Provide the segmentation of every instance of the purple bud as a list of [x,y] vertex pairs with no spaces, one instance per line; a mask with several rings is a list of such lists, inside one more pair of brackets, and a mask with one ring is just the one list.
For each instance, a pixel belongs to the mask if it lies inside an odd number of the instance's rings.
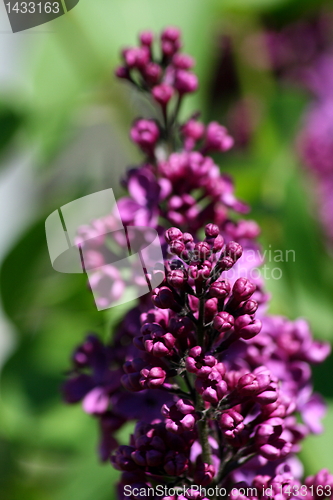
[[184,138],[184,145],[186,150],[188,151],[192,150],[195,146],[196,142],[201,139],[204,133],[204,125],[200,122],[194,119],[191,119],[181,127],[181,131]]
[[243,250],[242,246],[236,242],[235,241],[231,241],[227,243],[225,250],[225,255],[232,257],[234,261],[236,261],[242,256]]
[[129,79],[130,75],[129,71],[127,67],[119,66],[115,71],[115,76],[122,79]]
[[258,334],[261,330],[262,324],[259,319],[254,319],[248,315],[242,315],[235,320],[235,330],[240,337],[247,340],[252,338]]
[[227,129],[216,122],[212,122],[207,126],[206,135],[205,149],[210,150],[214,150],[224,152],[228,150],[233,146],[234,142],[233,138],[228,134]]
[[220,234],[219,227],[215,224],[210,223],[205,226],[205,233],[206,237],[211,238],[215,238]]
[[157,63],[150,62],[144,67],[143,72],[143,74],[146,81],[147,82],[151,85],[156,85],[159,81],[161,77],[162,73],[162,69],[161,68]]
[[150,31],[144,31],[139,34],[139,39],[142,45],[144,45],[150,47],[153,42],[154,36],[152,32]]
[[162,41],[161,44],[161,49],[164,56],[168,58],[171,58],[179,48],[179,44],[177,42],[175,43],[167,41]]
[[256,285],[252,283],[246,278],[240,278],[238,279],[237,279],[233,287],[232,293],[234,298],[238,301],[241,302],[249,299],[252,295],[256,289]]
[[198,485],[202,486],[206,486],[210,484],[213,479],[215,475],[215,469],[213,465],[205,463],[199,462],[194,473],[194,482]]
[[143,68],[149,61],[150,57],[150,53],[148,47],[143,46],[141,47],[136,47],[132,48],[124,49],[122,53],[126,64],[129,68]]
[[220,426],[222,429],[226,429],[231,430],[235,428],[241,423],[243,422],[244,418],[241,414],[236,411],[232,409],[229,410],[221,414],[220,422]]
[[215,316],[218,310],[218,300],[215,298],[210,298],[212,299],[208,299],[205,304],[204,313],[205,321],[207,322],[211,322]]
[[169,408],[166,404],[163,405],[161,411],[165,418],[166,429],[174,433],[181,433],[185,431],[190,431],[194,429],[196,419],[195,416],[195,409],[191,401],[185,400],[180,399],[173,405]]
[[244,314],[248,315],[252,315],[257,311],[258,307],[258,303],[254,300],[247,300],[242,306],[241,308],[237,310],[237,315],[244,315]]
[[232,268],[234,264],[234,260],[230,257],[228,256],[224,256],[218,261],[217,266],[219,269],[223,271],[228,270]]
[[131,392],[137,392],[142,390],[142,386],[140,383],[140,374],[138,373],[130,373],[122,376],[121,381],[122,385],[126,388],[125,389]]
[[221,401],[226,394],[228,389],[227,384],[223,378],[225,371],[225,366],[221,363],[217,363],[212,369],[209,374],[202,378],[197,377],[195,383],[195,387],[197,391],[201,394],[203,399],[208,402],[215,406]]
[[175,54],[172,60],[172,64],[178,69],[182,69],[184,70],[191,69],[195,64],[195,60],[189,55],[182,53],[179,53]]
[[261,455],[265,458],[269,460],[275,460],[279,458],[283,458],[291,452],[292,448],[292,443],[284,441],[283,439],[278,439],[272,444],[266,444],[260,447],[259,451]]
[[193,237],[190,233],[186,233],[186,231],[183,235],[183,240],[185,244],[192,243],[193,241]]
[[131,130],[130,135],[131,139],[137,144],[145,151],[151,153],[153,150],[159,138],[159,129],[156,123],[152,120],[141,119],[136,121]]
[[234,325],[234,317],[225,311],[221,311],[223,312],[218,313],[213,322],[214,327],[218,332],[223,333],[231,329]]
[[175,42],[179,40],[181,36],[181,32],[178,28],[171,26],[164,29],[161,34],[161,40],[166,41]]
[[164,461],[164,469],[167,474],[171,476],[178,476],[182,474],[187,470],[188,466],[188,460],[184,454],[171,450],[166,454]]
[[255,435],[255,444],[261,446],[269,442],[269,440],[274,440],[278,438],[281,434],[283,430],[283,420],[280,418],[272,418],[261,424],[257,427]]
[[163,106],[165,106],[169,102],[172,97],[174,92],[173,88],[169,85],[164,83],[161,84],[156,86],[152,89],[152,94],[154,98],[157,102]]
[[132,471],[137,469],[137,464],[133,460],[131,454],[136,450],[131,446],[120,445],[117,450],[115,455],[111,458],[113,466],[118,470],[125,471]]
[[166,377],[166,373],[162,368],[158,367],[155,367],[151,368],[145,368],[141,370],[141,376],[140,383],[143,388],[151,388],[149,389],[157,388],[164,384]]
[[175,240],[182,239],[183,235],[183,234],[179,229],[175,227],[171,227],[171,228],[167,230],[165,234],[165,238],[168,243],[170,243]]
[[172,270],[167,276],[167,280],[170,285],[176,288],[181,288],[187,280],[186,273],[184,270]]
[[181,305],[180,307],[176,301],[175,302],[174,296],[170,288],[164,286],[162,287],[154,290],[154,292],[152,296],[152,301],[156,307],[160,308],[161,309],[169,309],[169,308],[175,311],[180,311],[181,309]]
[[157,338],[147,338],[144,342],[145,350],[154,356],[159,357],[163,357],[172,354],[173,348],[176,342],[175,337],[171,333],[167,333]]
[[237,385],[237,389],[241,395],[245,397],[254,396],[266,390],[270,386],[271,381],[268,370],[265,371],[268,373],[262,373],[257,375],[254,373],[248,373],[244,375],[238,380]]
[[269,387],[268,389],[262,392],[255,397],[256,402],[260,403],[262,405],[266,405],[271,404],[277,401],[278,397],[278,392],[277,392],[275,387]]
[[197,76],[193,73],[183,70],[179,70],[176,74],[174,86],[178,90],[179,94],[191,93],[196,91],[198,87],[198,80]]
[[217,363],[216,359],[212,355],[208,355],[202,356],[202,349],[200,346],[196,346],[190,349],[187,359],[186,357],[186,368],[188,372],[196,374],[198,377],[202,377],[204,378],[208,376],[212,369]]
[[185,249],[185,245],[182,241],[178,240],[172,240],[169,246],[170,253],[175,254],[173,255],[181,256]]
[[200,260],[204,260],[208,258],[211,252],[210,246],[205,242],[199,242],[195,245],[194,249],[197,255]]
[[223,247],[224,243],[224,241],[223,237],[219,234],[220,235],[217,235],[213,242],[213,247],[212,249],[214,253],[216,253],[220,251]]
[[222,280],[224,281],[217,281],[212,284],[209,289],[209,293],[211,297],[215,297],[219,299],[223,299],[227,297],[229,295],[231,288],[230,283],[226,280]]

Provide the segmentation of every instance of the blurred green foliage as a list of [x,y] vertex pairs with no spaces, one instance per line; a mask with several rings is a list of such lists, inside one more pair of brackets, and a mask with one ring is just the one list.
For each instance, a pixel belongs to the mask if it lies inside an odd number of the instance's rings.
[[[139,30],[151,28],[157,32],[167,24],[177,25],[183,30],[186,50],[196,57],[201,86],[197,95],[190,98],[183,111],[184,117],[193,109],[201,109],[205,119],[225,120],[226,102],[212,99],[211,90],[220,55],[220,37],[229,34],[238,48],[250,32],[259,28],[265,15],[283,22],[313,13],[322,4],[316,0],[156,0],[101,0],[89,2],[82,1],[69,14],[54,21],[54,33],[44,34],[42,47],[32,43],[29,64],[22,76],[31,84],[31,92],[18,95],[13,91],[0,96],[0,159],[11,150],[25,151],[31,147],[35,152],[35,180],[38,212],[30,226],[25,228],[2,262],[1,293],[4,312],[16,330],[16,347],[4,366],[1,379],[0,435],[0,498],[6,500],[104,500],[113,498],[116,473],[109,465],[100,466],[95,451],[98,437],[95,423],[77,407],[66,407],[61,402],[59,388],[69,364],[70,353],[88,331],[96,331],[106,339],[124,312],[121,307],[102,313],[96,310],[84,276],[55,273],[49,261],[44,232],[44,219],[56,208],[80,196],[108,187],[115,187],[127,164],[139,158],[127,139],[129,125],[134,116],[141,113],[143,104],[111,76],[121,47],[133,43]],[[223,169],[235,177],[237,195],[253,206],[251,215],[262,227],[261,244],[267,249],[295,250],[297,260],[279,263],[284,275],[280,280],[268,279],[267,286],[272,295],[271,312],[295,318],[301,315],[309,319],[317,338],[333,340],[332,289],[333,269],[316,216],[314,201],[311,197],[310,183],[297,159],[294,148],[294,137],[308,99],[301,91],[277,85],[269,72],[251,68],[239,57],[237,71],[241,84],[241,94],[254,96],[262,105],[260,120],[248,149],[216,158]],[[321,467],[333,467],[333,388],[327,382],[332,375],[332,358],[315,370],[315,387],[329,399],[329,413],[325,420],[326,432],[322,437],[309,437],[301,454],[308,472],[312,473]],[[119,439],[126,441],[129,430],[125,429]],[[100,140],[100,135],[106,131],[107,140]]]

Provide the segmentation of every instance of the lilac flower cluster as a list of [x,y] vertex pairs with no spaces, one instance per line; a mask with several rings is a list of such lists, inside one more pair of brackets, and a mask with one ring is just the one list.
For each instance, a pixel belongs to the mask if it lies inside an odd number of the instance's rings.
[[[183,96],[197,88],[197,78],[190,70],[194,64],[193,58],[180,53],[181,42],[179,30],[168,28],[161,34],[159,54],[154,53],[153,36],[149,31],[140,34],[140,46],[123,50],[123,65],[115,73],[148,94],[160,108],[162,120],[137,119],[129,134],[145,155],[145,161],[140,167],[130,170],[125,182],[129,195],[119,200],[118,204],[124,225],[147,225],[157,229],[164,245],[165,265],[163,282],[151,293],[141,298],[137,307],[129,311],[110,342],[105,344],[94,335],[89,335],[73,354],[73,367],[63,389],[65,399],[69,404],[82,401],[83,409],[98,420],[100,428],[100,455],[103,461],[109,460],[122,474],[118,490],[119,498],[145,499],[147,489],[159,485],[188,487],[186,495],[165,496],[164,500],[206,499],[195,486],[225,487],[226,491],[261,482],[263,486],[276,488],[275,499],[291,498],[284,485],[300,485],[299,468],[295,456],[304,437],[310,432],[319,432],[325,408],[321,398],[312,391],[310,364],[322,362],[330,352],[329,345],[314,341],[305,320],[289,321],[285,318],[266,315],[265,308],[268,298],[260,278],[255,282],[242,275],[240,263],[250,266],[246,259],[247,249],[257,247],[258,227],[253,221],[233,221],[231,211],[245,212],[248,208],[235,198],[232,181],[221,173],[208,152],[229,150],[233,142],[226,129],[214,122],[205,127],[195,114],[183,123],[179,123],[178,113]],[[133,420],[137,422],[129,444],[118,446],[115,432],[125,423]],[[323,471],[306,483],[331,485],[332,477]],[[94,259],[99,259],[101,254],[96,240]],[[130,485],[138,493],[125,494],[125,487]],[[106,220],[94,222],[94,226],[105,224]],[[317,498],[315,492],[305,498]]]

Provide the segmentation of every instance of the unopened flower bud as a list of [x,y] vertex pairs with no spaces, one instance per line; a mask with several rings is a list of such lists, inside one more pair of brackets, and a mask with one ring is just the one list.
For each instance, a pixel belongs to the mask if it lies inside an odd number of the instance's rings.
[[215,475],[215,469],[213,465],[202,462],[198,464],[194,473],[194,482],[198,485],[202,486],[206,486],[210,484],[213,479]]
[[171,476],[178,476],[182,474],[187,470],[188,466],[188,460],[184,454],[171,450],[170,450],[165,457],[164,462],[164,469],[167,474]]
[[195,246],[194,251],[195,249],[196,254],[200,260],[204,260],[209,257],[210,253],[211,253],[210,246],[205,242],[198,242]]
[[234,284],[232,291],[233,297],[239,302],[241,302],[249,299],[252,295],[256,289],[256,285],[255,285],[246,278],[238,278]]
[[174,86],[178,90],[179,94],[191,93],[196,91],[198,87],[198,80],[197,76],[193,73],[183,70],[179,70],[176,74]]
[[170,285],[176,288],[181,288],[187,280],[186,273],[184,270],[174,270],[167,274],[167,280]]
[[211,285],[209,289],[209,293],[211,297],[215,297],[219,299],[223,299],[227,297],[229,295],[231,288],[230,283],[226,280],[222,280],[224,281],[216,281]]
[[183,240],[185,244],[192,243],[193,241],[193,236],[189,233],[185,232],[183,235]]
[[175,301],[172,291],[168,287],[164,286],[162,287],[154,290],[154,294],[152,296],[152,301],[156,307],[160,308],[161,309],[167,309],[169,308],[175,311],[177,311],[181,310],[181,306]]
[[217,298],[211,298],[206,301],[205,306],[204,313],[205,321],[208,322],[212,321],[216,314],[218,310],[218,302]]
[[214,327],[218,332],[223,333],[230,330],[234,325],[234,317],[225,311],[223,311],[218,313],[214,319],[213,323]]
[[139,39],[142,45],[148,46],[150,47],[153,42],[154,36],[152,32],[150,31],[144,31],[139,34]]
[[[212,251],[215,253],[219,252],[223,247],[224,243],[224,239],[223,238],[220,234],[215,237],[213,242]],[[208,242],[211,243],[211,242],[212,241]]]
[[215,224],[210,223],[205,226],[205,233],[206,237],[211,238],[215,238],[219,235],[220,231],[219,232],[219,227]]
[[283,420],[280,418],[272,418],[261,424],[257,427],[255,435],[255,443],[260,446],[264,445],[270,440],[274,440],[278,438],[281,434],[283,430]]
[[151,368],[146,368],[142,369],[140,373],[141,373],[140,384],[143,388],[148,388],[152,389],[160,387],[165,381],[166,377],[166,373],[162,368],[158,367],[153,367]]
[[260,454],[265,458],[269,460],[275,460],[279,458],[283,458],[289,454],[292,448],[293,444],[282,439],[278,439],[272,444],[268,443],[260,447],[259,450]]
[[248,315],[252,315],[257,311],[258,307],[258,303],[254,300],[250,299],[245,302],[240,309],[237,310],[237,315],[244,315],[244,314]]
[[182,53],[179,53],[175,54],[172,60],[172,63],[176,68],[185,70],[190,69],[195,65],[195,61],[194,58],[186,54]]
[[243,250],[242,246],[236,242],[235,241],[231,241],[226,244],[225,253],[225,255],[232,257],[235,262],[242,256]]
[[254,319],[248,315],[242,315],[237,318],[235,322],[235,330],[241,338],[248,340],[252,338],[258,334],[261,330],[262,324],[259,319]]
[[159,81],[161,77],[162,73],[162,69],[161,68],[157,63],[150,62],[144,67],[143,72],[143,74],[146,81],[151,85],[156,85]]
[[127,67],[121,66],[115,70],[115,76],[122,79],[129,79],[130,75],[129,70]]
[[178,28],[171,26],[169,26],[162,31],[161,36],[161,40],[175,42],[179,40],[181,36],[181,32]]
[[165,106],[169,102],[172,97],[174,92],[173,88],[169,85],[164,83],[161,84],[156,86],[152,89],[152,94],[154,98],[157,102],[163,106]]
[[130,68],[143,68],[149,61],[150,55],[148,47],[143,46],[141,47],[136,47],[125,49],[123,51],[123,55],[126,65]]
[[221,271],[225,271],[230,269],[232,268],[234,264],[234,260],[230,257],[229,256],[225,256],[221,258],[217,264],[217,266]]
[[181,128],[182,135],[183,134],[186,138],[194,140],[193,145],[197,141],[202,138],[204,131],[204,127],[203,123],[193,119],[190,119],[189,121],[184,124]]
[[170,253],[179,256],[184,252],[185,248],[185,246],[183,242],[179,240],[172,240],[169,246]]
[[152,152],[159,138],[159,129],[156,123],[152,120],[141,119],[136,121],[131,130],[130,135],[131,139],[142,148],[145,152]]
[[264,374],[266,373],[256,375],[255,373],[248,373],[239,378],[237,385],[237,389],[241,395],[247,397],[256,395],[262,392],[270,386],[271,380],[269,374]]
[[165,238],[168,243],[170,243],[175,240],[182,239],[183,235],[182,231],[175,227],[171,227],[171,228],[167,230],[165,234]]
[[207,127],[206,136],[205,149],[210,150],[214,150],[224,152],[228,150],[233,146],[234,142],[233,138],[229,135],[227,129],[216,122],[211,122]]

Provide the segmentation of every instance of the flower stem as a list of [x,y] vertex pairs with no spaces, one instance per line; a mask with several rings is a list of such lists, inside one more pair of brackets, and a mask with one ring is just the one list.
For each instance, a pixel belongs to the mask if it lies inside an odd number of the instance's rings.
[[[210,446],[208,441],[209,431],[207,419],[205,412],[202,417],[198,422],[198,429],[199,439],[202,449],[202,460],[206,463],[211,464],[211,451]],[[204,340],[204,310],[205,302],[203,298],[200,298],[199,305],[199,314],[197,330],[198,338],[198,342],[200,346],[203,346]],[[198,395],[197,400],[197,405],[196,409],[201,412],[204,412],[205,408],[205,404],[203,399],[201,395]]]
[[[199,440],[202,448],[202,459],[204,463],[212,464],[211,455],[211,450],[208,439],[209,435],[209,430],[208,426],[207,417],[204,415],[201,420],[199,420],[197,425],[198,427]],[[204,401],[200,395],[197,398],[197,411],[203,412],[205,409]]]

